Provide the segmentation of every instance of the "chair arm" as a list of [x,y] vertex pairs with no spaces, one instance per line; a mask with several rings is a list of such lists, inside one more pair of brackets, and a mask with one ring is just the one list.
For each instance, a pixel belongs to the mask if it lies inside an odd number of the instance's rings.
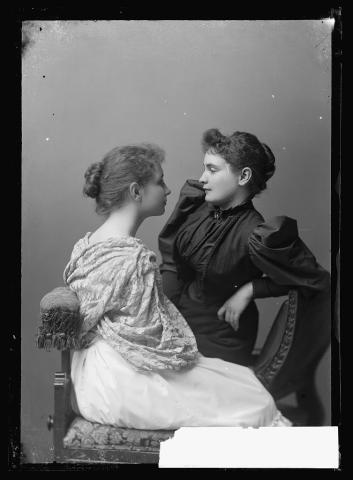
[[[54,447],[55,461],[60,461],[64,458],[63,451],[64,446],[63,441],[70,424],[75,416],[71,406],[71,381],[69,372],[65,371],[63,372],[56,372],[54,379],[54,411],[53,428]],[[62,353],[69,356],[69,351],[66,351]]]
[[253,368],[255,373],[259,379],[270,392],[275,399],[279,399],[312,383],[314,373],[322,356],[329,346],[331,331],[331,303],[330,288],[309,296],[299,290],[290,290],[288,299],[282,306],[276,318],[262,350]]
[[50,349],[52,347],[62,350],[69,349],[75,349],[80,347],[79,335],[82,324],[82,319],[80,315],[80,305],[77,295],[67,287],[58,287],[48,293],[41,299],[40,306],[40,319],[42,323],[38,328],[37,341],[38,348]]
[[271,385],[285,362],[293,342],[296,323],[298,296],[297,291],[291,290],[288,295],[288,299],[284,301],[273,323],[269,333],[253,367],[255,374],[267,389],[271,389]]

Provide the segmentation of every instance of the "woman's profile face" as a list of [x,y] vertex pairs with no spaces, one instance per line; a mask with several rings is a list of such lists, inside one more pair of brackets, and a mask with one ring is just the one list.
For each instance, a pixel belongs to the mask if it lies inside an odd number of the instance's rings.
[[203,185],[206,194],[205,199],[208,202],[225,209],[231,206],[234,201],[239,188],[239,175],[233,172],[229,164],[219,155],[210,153],[206,153],[204,159],[204,172],[199,180]]
[[167,186],[164,181],[164,176],[162,168],[157,164],[154,178],[149,181],[144,187],[143,192],[143,198],[141,207],[143,212],[145,216],[158,216],[164,213],[167,200],[167,196],[172,192]]

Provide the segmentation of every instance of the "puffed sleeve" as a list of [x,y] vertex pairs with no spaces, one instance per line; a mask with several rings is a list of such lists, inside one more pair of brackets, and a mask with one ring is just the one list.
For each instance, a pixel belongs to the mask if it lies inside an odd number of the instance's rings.
[[296,220],[283,216],[277,216],[268,221],[257,226],[249,238],[249,251],[252,263],[266,275],[265,285],[261,284],[262,279],[253,283],[254,289],[254,296],[258,298],[267,295],[262,294],[264,289],[272,290],[278,295],[290,288],[300,288],[304,294],[309,295],[316,292],[323,291],[330,287],[330,274],[319,265],[311,251],[299,237]]
[[177,268],[176,259],[174,253],[174,244],[177,233],[180,227],[185,221],[190,213],[194,212],[204,201],[205,195],[201,183],[196,180],[188,179],[181,189],[178,201],[171,215],[159,235],[158,239],[162,262],[160,269],[162,276],[164,293],[175,303],[177,303],[177,299],[183,284],[177,273]]

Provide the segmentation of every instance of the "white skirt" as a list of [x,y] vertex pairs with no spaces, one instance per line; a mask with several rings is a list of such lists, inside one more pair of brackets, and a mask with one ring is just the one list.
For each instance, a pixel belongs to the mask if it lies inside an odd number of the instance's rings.
[[240,426],[249,427],[274,426],[291,426],[290,422],[280,414],[272,397],[249,368],[214,358],[206,358],[201,355],[197,365],[185,371],[165,371],[156,373],[138,372],[116,351],[103,339],[99,339],[87,349],[74,352],[71,367],[71,375],[79,413],[89,421],[136,429],[176,429],[182,427]]

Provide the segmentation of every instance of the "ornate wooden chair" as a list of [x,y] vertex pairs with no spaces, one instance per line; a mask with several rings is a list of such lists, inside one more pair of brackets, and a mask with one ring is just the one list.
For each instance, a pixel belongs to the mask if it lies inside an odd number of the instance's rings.
[[[65,287],[59,287],[42,298],[41,305],[41,323],[37,340],[39,348],[56,348],[61,351],[61,371],[54,374],[54,415],[48,417],[48,428],[53,429],[54,439],[54,461],[62,463],[158,463],[160,443],[173,435],[173,431],[138,430],[121,428],[90,422],[75,414],[72,406],[75,400],[70,378],[70,349],[74,348],[80,324],[79,305],[76,295]],[[313,426],[322,424],[323,408],[315,387],[315,372],[319,362],[329,345],[331,332],[331,311],[330,292],[323,292],[307,300],[299,291],[291,290],[287,299],[283,302],[262,348],[254,352],[250,365],[259,379],[270,392],[284,415],[291,419],[294,425]],[[280,403],[281,399],[293,393],[297,398],[297,407],[286,410]]]
[[90,422],[75,414],[71,404],[74,400],[70,377],[70,350],[66,349],[61,352],[62,365],[60,372],[55,373],[54,384],[54,415],[48,417],[48,429],[53,428],[54,444],[54,462],[63,463],[158,463],[160,442],[173,436],[174,431],[148,430],[140,430],[121,428]]

